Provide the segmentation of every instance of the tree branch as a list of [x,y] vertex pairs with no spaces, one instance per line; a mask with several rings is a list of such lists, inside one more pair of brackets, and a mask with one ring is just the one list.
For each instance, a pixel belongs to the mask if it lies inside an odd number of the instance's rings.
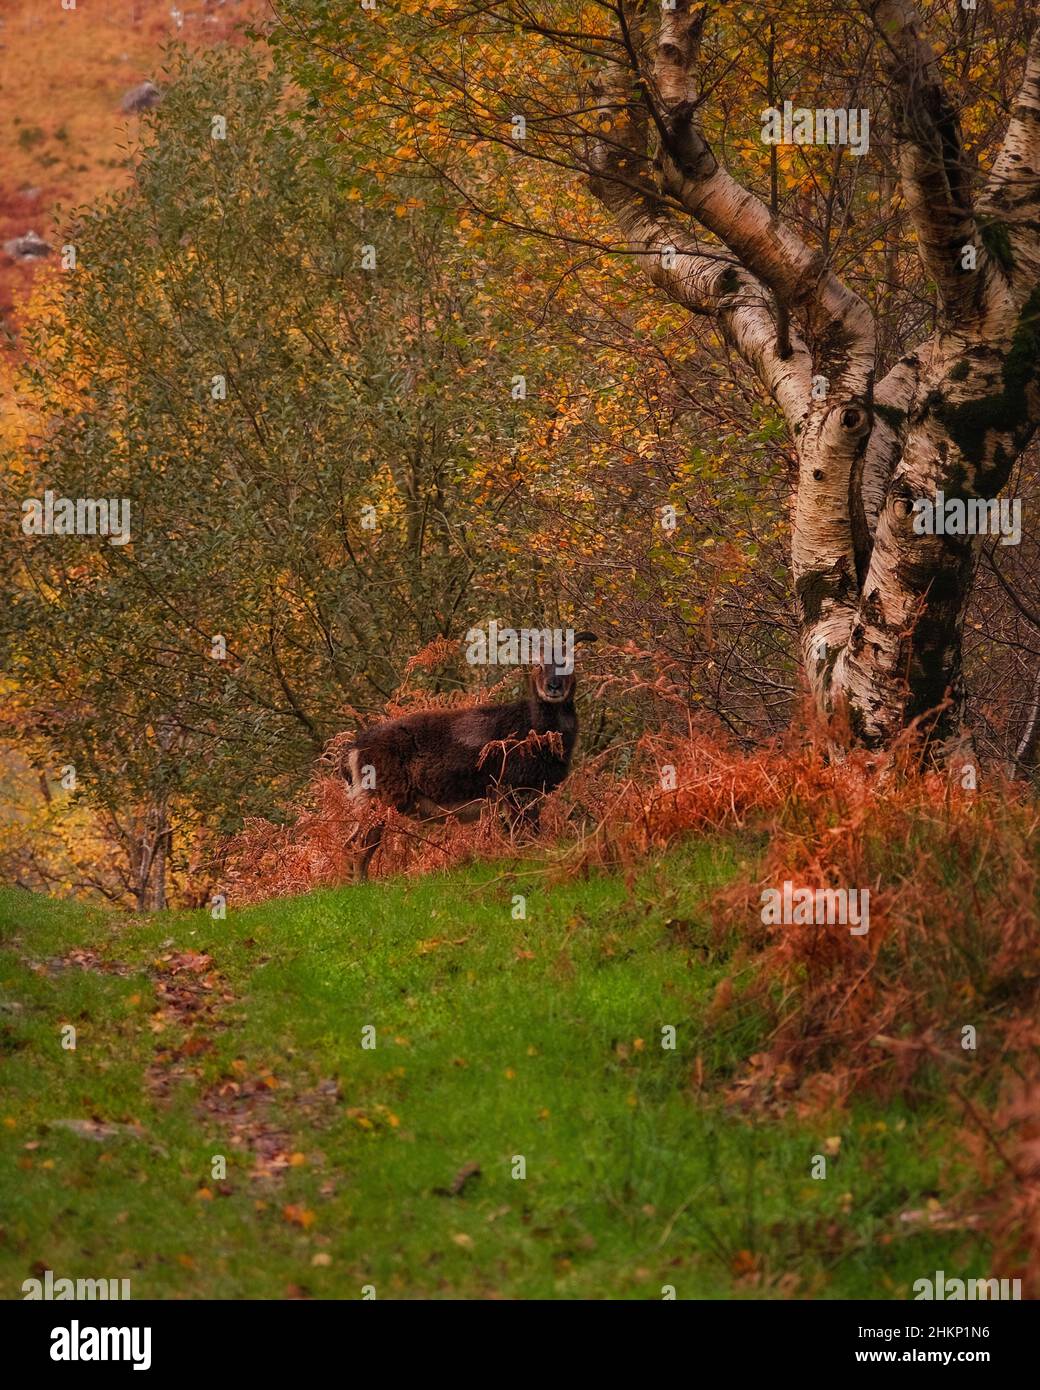
[[690,312],[712,315],[732,348],[752,367],[777,402],[793,432],[800,428],[809,403],[811,364],[804,342],[794,337],[789,357],[783,357],[777,347],[777,328],[766,289],[752,274],[721,251],[714,252],[679,230],[667,215],[664,200],[651,181],[649,160],[640,152],[645,149],[647,109],[624,99],[631,74],[619,69],[601,77],[598,89],[604,136],[590,151],[591,189],[612,215],[626,239],[628,252],[637,258],[646,276]]
[[875,359],[875,324],[868,306],[839,280],[820,251],[812,252],[795,232],[755,195],[740,185],[717,161],[694,119],[698,96],[694,72],[708,6],[691,11],[690,0],[676,0],[675,11],[664,11],[658,37],[653,76],[654,98],[662,109],[661,124],[665,132],[658,158],[664,189],[726,245],[743,266],[772,291],[779,303],[802,321],[817,366],[828,373],[832,386],[846,396],[866,397]]
[[[993,286],[1000,273],[981,240],[974,213],[970,173],[965,155],[959,116],[948,97],[933,47],[923,35],[923,25],[913,0],[864,0],[864,7],[882,38],[891,85],[890,94],[899,145],[900,182],[924,269],[937,286],[942,316],[947,324],[957,328],[978,317],[990,303]],[[965,247],[974,247],[974,268],[964,263]]]
[[1000,238],[1002,227],[1006,228],[1011,262],[1011,275],[1026,296],[1040,283],[1040,26],[1039,22],[1030,42],[1024,75],[1001,150],[994,164],[979,210],[985,224],[1000,224],[992,228],[996,238]]

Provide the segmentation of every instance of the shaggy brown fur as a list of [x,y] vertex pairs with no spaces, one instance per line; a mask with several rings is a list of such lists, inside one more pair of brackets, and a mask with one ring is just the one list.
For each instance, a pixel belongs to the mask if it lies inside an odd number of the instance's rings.
[[[567,776],[579,729],[574,703],[575,674],[544,663],[531,668],[528,697],[508,704],[475,706],[461,710],[425,710],[363,730],[344,754],[341,767],[352,797],[359,802],[377,801],[415,819],[438,820],[452,814],[461,820],[476,819],[487,800],[500,800],[515,823],[533,830],[539,819],[538,798],[556,789]],[[382,837],[383,824],[375,824],[364,833],[358,877],[363,879]],[[576,640],[596,640],[592,634],[582,634]]]

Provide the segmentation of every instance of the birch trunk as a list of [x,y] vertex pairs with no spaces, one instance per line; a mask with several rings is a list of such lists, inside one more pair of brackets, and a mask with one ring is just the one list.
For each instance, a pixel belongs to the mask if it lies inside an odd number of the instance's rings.
[[862,8],[877,29],[900,145],[900,184],[925,271],[937,289],[938,328],[878,382],[875,322],[866,304],[839,281],[825,260],[719,165],[696,124],[698,50],[710,8],[680,0],[653,19],[649,5],[632,0],[621,7],[632,62],[604,73],[596,89],[601,131],[588,153],[592,189],[613,215],[629,250],[648,277],[681,305],[713,316],[727,341],[756,372],[786,418],[800,460],[792,539],[792,570],[807,681],[822,716],[843,716],[858,743],[884,748],[912,725],[932,754],[955,762],[970,757],[961,666],[962,630],[979,554],[978,536],[921,532],[914,504],[943,497],[964,502],[997,498],[1040,419],[1040,29],[1034,35],[1003,147],[977,205],[962,148],[960,125],[914,5],[904,0],[864,0]]

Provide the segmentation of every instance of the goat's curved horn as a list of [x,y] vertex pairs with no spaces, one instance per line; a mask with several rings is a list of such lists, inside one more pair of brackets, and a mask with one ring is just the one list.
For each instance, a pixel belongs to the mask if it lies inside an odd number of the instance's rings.
[[573,640],[576,645],[582,643],[590,643],[598,641],[597,634],[586,630],[575,633]]

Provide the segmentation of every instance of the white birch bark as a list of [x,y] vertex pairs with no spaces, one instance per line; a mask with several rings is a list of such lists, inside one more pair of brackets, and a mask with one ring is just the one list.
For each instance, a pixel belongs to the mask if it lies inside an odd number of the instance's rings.
[[[937,331],[875,384],[876,336],[871,311],[797,235],[720,166],[696,124],[698,49],[711,7],[681,0],[654,21],[645,2],[629,0],[621,12],[632,61],[605,74],[598,90],[601,136],[588,156],[593,190],[613,215],[636,262],[656,285],[693,312],[713,314],[728,342],[754,370],[781,410],[797,447],[799,470],[792,540],[792,567],[807,678],[821,714],[846,713],[855,737],[869,746],[886,746],[911,724],[923,731],[934,754],[965,756],[960,638],[978,554],[977,537],[916,533],[912,511],[916,498],[996,498],[1040,419],[1040,25],[1030,47],[1024,78],[1003,146],[976,211],[957,118],[915,5],[906,0],[861,0],[876,29],[898,133],[901,188],[925,270],[937,287]],[[778,309],[794,324],[789,351],[779,332]],[[812,377],[826,377],[826,398],[812,399]],[[692,219],[707,236],[681,229],[675,216]]]

